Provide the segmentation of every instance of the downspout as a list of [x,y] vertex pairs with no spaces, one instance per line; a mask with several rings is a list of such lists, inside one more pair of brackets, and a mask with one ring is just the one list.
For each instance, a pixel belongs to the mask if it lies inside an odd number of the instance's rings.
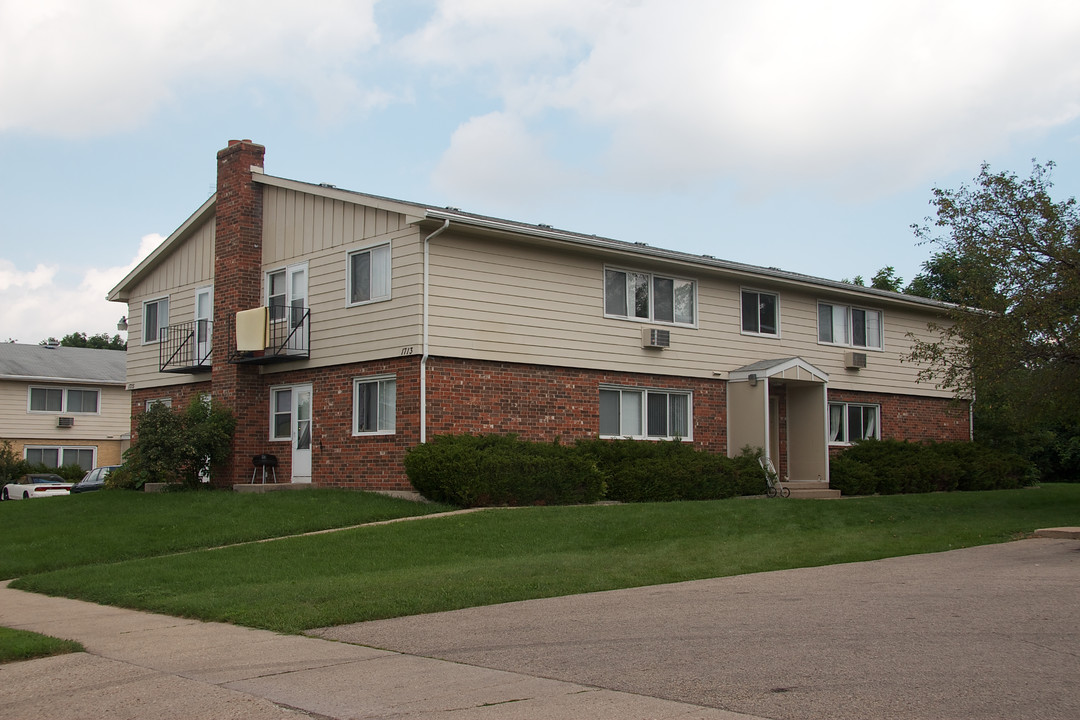
[[429,355],[429,275],[430,241],[448,229],[450,223],[450,219],[445,219],[444,224],[429,235],[424,240],[423,271],[422,343],[424,348],[420,364],[420,443],[426,443],[426,423],[427,419],[426,404],[426,368]]

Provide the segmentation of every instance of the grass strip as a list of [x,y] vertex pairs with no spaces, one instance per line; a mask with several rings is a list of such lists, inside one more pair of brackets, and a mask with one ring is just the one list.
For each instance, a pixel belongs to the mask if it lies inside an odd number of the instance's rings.
[[83,646],[76,642],[57,638],[28,631],[0,627],[0,664],[83,651]]
[[316,627],[519,600],[947,550],[1010,540],[1042,527],[1074,523],[1080,511],[1080,485],[1048,485],[1023,490],[857,498],[832,502],[753,499],[634,505],[533,508],[489,511],[176,556],[57,571],[17,580],[12,587],[176,615],[293,633]]
[[0,502],[0,580],[56,569],[148,557],[378,521],[445,511],[449,506],[414,502],[372,493],[329,489],[314,489],[253,494],[218,491],[151,493],[104,491],[25,502]]

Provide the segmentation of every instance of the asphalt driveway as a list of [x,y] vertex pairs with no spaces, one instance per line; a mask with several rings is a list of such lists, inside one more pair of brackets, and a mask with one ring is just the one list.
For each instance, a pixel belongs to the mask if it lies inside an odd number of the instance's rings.
[[1023,718],[1074,720],[1080,715],[1080,544],[1077,540],[1029,539],[1010,543],[871,562],[783,571],[517,603],[322,629],[312,635],[410,654],[776,719],[864,718],[1017,720]]

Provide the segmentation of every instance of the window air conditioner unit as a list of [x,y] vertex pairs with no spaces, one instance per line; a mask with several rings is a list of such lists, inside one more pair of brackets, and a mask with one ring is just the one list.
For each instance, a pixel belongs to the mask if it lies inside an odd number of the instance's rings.
[[845,355],[845,367],[848,369],[865,369],[867,366],[867,354],[860,352],[847,352]]
[[647,328],[642,330],[642,347],[649,348],[665,348],[670,347],[670,331],[650,328]]
[[57,427],[66,428],[73,427],[74,423],[74,418],[70,417],[57,417]]

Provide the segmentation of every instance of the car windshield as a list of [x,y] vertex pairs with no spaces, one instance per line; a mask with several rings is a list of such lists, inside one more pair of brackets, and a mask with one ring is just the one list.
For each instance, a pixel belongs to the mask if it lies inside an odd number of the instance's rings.
[[31,477],[31,484],[65,484],[64,480],[58,476],[40,476],[38,477]]

